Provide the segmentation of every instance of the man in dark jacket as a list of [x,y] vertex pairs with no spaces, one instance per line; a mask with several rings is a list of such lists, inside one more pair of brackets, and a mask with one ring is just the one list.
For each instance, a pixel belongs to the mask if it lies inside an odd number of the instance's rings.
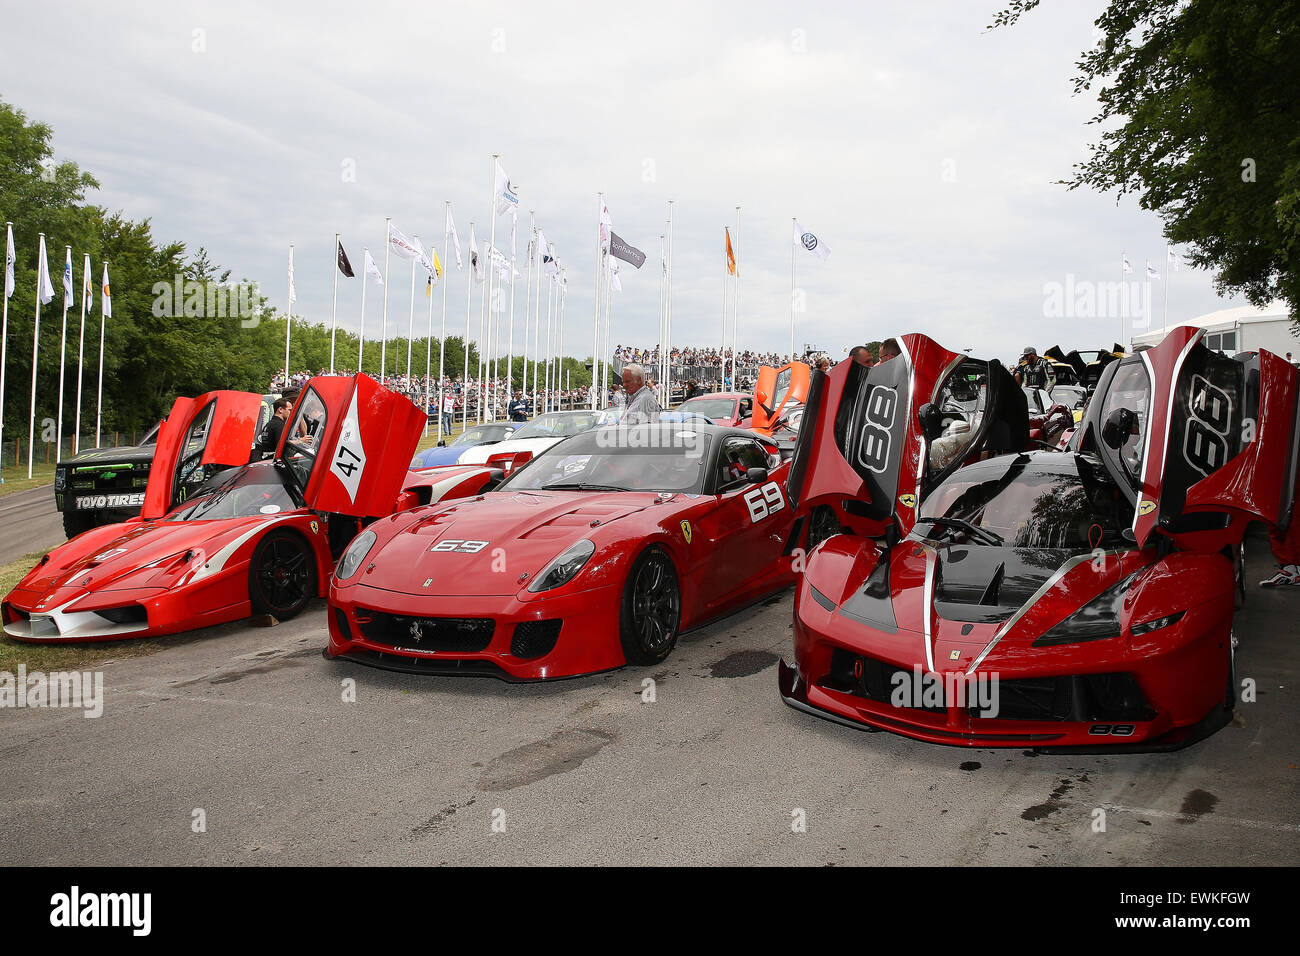
[[529,410],[528,402],[524,398],[521,390],[516,390],[513,399],[509,404],[508,409],[508,415],[511,421],[516,422],[523,422],[527,421]]
[[253,460],[259,460],[273,456],[277,450],[285,424],[291,412],[292,404],[289,399],[282,397],[275,400],[272,415],[264,427],[260,437],[254,447]]

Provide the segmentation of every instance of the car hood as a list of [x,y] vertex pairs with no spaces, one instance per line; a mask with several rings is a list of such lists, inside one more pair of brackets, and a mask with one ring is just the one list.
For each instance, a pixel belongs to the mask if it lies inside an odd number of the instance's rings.
[[582,492],[498,491],[446,507],[412,512],[399,529],[370,552],[365,569],[353,580],[376,588],[415,595],[513,595],[522,589],[554,558],[582,538],[593,538],[613,522],[622,522],[653,507],[662,500],[656,492]]
[[58,465],[89,466],[129,463],[152,462],[156,445],[143,446],[105,447],[83,451],[73,457],[59,460]]
[[435,446],[417,454],[416,459],[421,463],[412,465],[412,470],[451,464],[456,464],[463,453],[474,446]]
[[87,591],[126,590],[145,588],[172,588],[213,574],[222,569],[232,547],[285,513],[275,519],[261,516],[209,521],[146,521],[109,525],[83,534],[51,552],[47,561],[34,567],[14,590],[37,596],[52,607]]
[[490,456],[526,451],[530,451],[535,457],[564,439],[561,437],[544,437],[508,440],[490,444],[471,446],[458,459],[458,464],[482,464],[487,462]]

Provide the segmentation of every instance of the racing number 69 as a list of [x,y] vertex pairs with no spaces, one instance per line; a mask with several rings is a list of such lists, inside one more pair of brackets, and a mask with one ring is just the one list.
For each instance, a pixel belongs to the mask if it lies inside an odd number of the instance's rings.
[[780,488],[776,482],[769,482],[744,493],[743,498],[749,510],[749,514],[752,522],[756,523],[784,508],[785,504]]

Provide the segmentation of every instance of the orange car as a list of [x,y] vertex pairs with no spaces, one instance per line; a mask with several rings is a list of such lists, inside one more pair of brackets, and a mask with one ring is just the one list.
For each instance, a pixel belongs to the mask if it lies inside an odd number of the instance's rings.
[[811,366],[801,362],[792,362],[777,368],[765,366],[760,369],[755,387],[752,420],[745,426],[776,441],[784,453],[791,453],[796,439],[811,381]]

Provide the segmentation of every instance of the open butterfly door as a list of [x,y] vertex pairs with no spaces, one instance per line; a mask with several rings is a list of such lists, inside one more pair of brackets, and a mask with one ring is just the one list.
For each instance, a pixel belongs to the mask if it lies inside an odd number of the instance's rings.
[[806,363],[792,362],[778,368],[766,366],[760,368],[755,387],[751,429],[770,436],[780,424],[785,409],[791,409],[805,402],[809,394],[812,369]]
[[426,415],[409,399],[387,389],[366,375],[347,376],[317,376],[306,383],[281,438],[277,459],[298,485],[306,505],[311,510],[360,517],[378,517],[392,513],[426,422]]
[[141,512],[142,517],[149,520],[160,518],[187,498],[216,468],[242,465],[248,463],[256,433],[261,396],[251,393],[224,390],[206,393],[195,398],[177,398],[168,417],[160,426]]
[[1201,345],[1205,330],[1180,326],[1169,333],[1159,346],[1119,360],[1102,378],[1087,418],[1085,440],[1095,447],[1134,506],[1132,530],[1141,546],[1158,530],[1178,541],[1181,547],[1217,550],[1239,538],[1243,521],[1257,519],[1273,524],[1286,524],[1292,512],[1300,437],[1297,427],[1297,369],[1266,350],[1231,359]]
[[868,368],[847,361],[814,378],[791,468],[788,492],[802,516],[818,505],[827,505],[860,534],[879,537],[893,527],[902,536],[914,525],[920,503],[933,487],[973,456],[1023,450],[1028,444],[1028,414],[1025,396],[1002,364],[951,352],[922,334],[911,334],[900,337],[901,356]]

